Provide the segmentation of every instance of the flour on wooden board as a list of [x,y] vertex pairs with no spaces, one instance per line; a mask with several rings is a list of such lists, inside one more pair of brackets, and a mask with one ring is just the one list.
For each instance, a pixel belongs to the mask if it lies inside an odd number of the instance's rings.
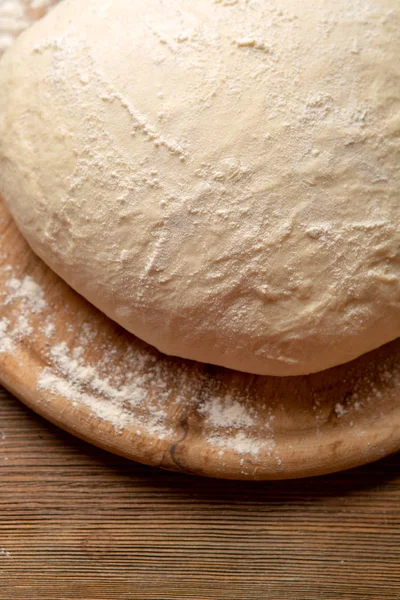
[[137,433],[145,433],[157,439],[165,439],[172,433],[168,413],[169,406],[197,407],[197,414],[203,421],[210,445],[219,451],[220,456],[230,450],[240,455],[257,456],[261,450],[273,450],[275,446],[273,439],[273,417],[269,414],[265,424],[265,438],[261,441],[253,437],[251,429],[260,420],[254,408],[248,408],[250,396],[234,390],[227,392],[222,391],[214,380],[203,375],[182,361],[181,365],[174,361],[174,390],[178,389],[179,393],[172,397],[172,387],[168,383],[169,371],[168,361],[158,359],[154,351],[145,346],[141,349],[130,347],[120,356],[119,350],[111,343],[101,346],[101,359],[95,364],[86,358],[86,350],[94,343],[99,332],[93,323],[85,323],[71,346],[62,340],[41,286],[30,276],[17,277],[10,266],[5,266],[2,271],[6,274],[6,281],[0,295],[0,304],[11,311],[11,315],[0,319],[0,354],[18,354],[18,343],[25,340],[34,343],[37,337],[46,339],[48,364],[40,373],[37,384],[38,391],[63,397],[74,406],[85,405],[94,416],[110,423],[117,431],[137,427]]
[[16,299],[22,299],[24,307],[28,305],[32,313],[41,313],[47,306],[42,288],[29,276],[25,276],[20,280],[13,277],[7,281],[6,287],[9,291],[5,301],[6,305],[11,303]]
[[[171,361],[166,357],[161,357],[149,346],[137,347],[133,344],[123,352],[112,342],[100,343],[95,322],[86,322],[70,344],[61,338],[64,330],[70,340],[74,325],[63,323],[62,330],[53,316],[41,286],[30,276],[19,277],[7,266],[2,269],[7,281],[0,292],[0,303],[8,312],[0,321],[0,355],[18,356],[20,342],[34,343],[45,337],[48,365],[41,370],[36,388],[51,401],[51,397],[63,397],[74,407],[85,405],[92,415],[111,424],[115,430],[135,429],[137,434],[145,434],[160,440],[169,438],[177,418],[168,416],[171,408],[196,414],[201,421],[205,439],[223,463],[226,452],[233,452],[241,456],[240,463],[245,469],[247,459],[261,454],[271,457],[280,465],[280,459],[276,447],[273,407],[253,407],[251,391],[222,385],[215,377],[210,377],[184,361]],[[379,401],[382,395],[378,388],[380,382],[367,377],[352,386],[352,394],[336,404],[333,411],[337,419],[346,419],[351,428],[357,421],[356,414]],[[326,422],[327,417],[325,404],[316,394],[313,406],[316,430]],[[396,368],[390,370],[383,365],[379,376],[382,383],[400,385],[400,370]],[[99,348],[101,357],[96,363],[87,357],[87,350],[94,344]],[[275,410],[285,411],[281,403]]]

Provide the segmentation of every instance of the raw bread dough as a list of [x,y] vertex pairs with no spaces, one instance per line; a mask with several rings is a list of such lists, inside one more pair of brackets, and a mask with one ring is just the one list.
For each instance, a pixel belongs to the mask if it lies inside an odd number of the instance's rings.
[[400,335],[400,13],[398,0],[210,0],[67,0],[22,36],[0,62],[0,191],[32,248],[69,284],[118,323],[166,353],[260,374],[293,375],[317,371],[352,359]]

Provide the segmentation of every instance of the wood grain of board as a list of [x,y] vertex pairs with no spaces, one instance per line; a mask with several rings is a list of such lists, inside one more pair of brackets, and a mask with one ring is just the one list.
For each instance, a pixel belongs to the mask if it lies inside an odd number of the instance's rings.
[[191,477],[143,466],[100,450],[69,435],[37,416],[6,392],[0,392],[0,600],[381,600],[400,599],[400,456],[395,455],[371,465],[333,475],[294,481],[268,482],[233,482]]

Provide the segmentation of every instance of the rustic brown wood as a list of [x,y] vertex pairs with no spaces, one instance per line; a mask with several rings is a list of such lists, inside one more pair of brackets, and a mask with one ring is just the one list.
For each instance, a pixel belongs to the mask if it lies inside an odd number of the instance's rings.
[[[54,423],[90,442],[124,456],[148,464],[195,474],[241,479],[277,479],[321,474],[355,466],[377,459],[400,448],[400,339],[347,365],[308,377],[284,378],[258,377],[163,356],[114,324],[75,293],[34,255],[16,228],[4,206],[0,204],[0,320],[5,318],[11,332],[15,331],[20,316],[27,316],[23,300],[10,296],[10,284],[28,275],[41,285],[48,308],[38,314],[29,312],[29,326],[13,337],[12,348],[0,351],[0,382],[33,409]],[[123,369],[115,393],[136,376],[137,364],[141,365],[136,377],[147,376],[148,382],[144,390],[145,399],[138,406],[120,402],[131,421],[122,430],[105,417],[100,418],[96,407],[84,405],[78,390],[68,395],[59,390],[38,389],[38,380],[46,367],[62,380],[68,376],[51,356],[51,348],[62,341],[72,348],[88,323],[94,335],[89,342],[85,341],[84,363],[95,369],[107,351],[107,363],[101,374],[111,379],[118,369]],[[228,404],[231,396],[253,421],[245,427],[216,425],[201,409],[214,403]],[[111,402],[90,381],[84,381],[94,401]],[[147,425],[159,411],[164,431],[162,436]],[[54,326],[51,342],[43,333],[43,326],[50,317]],[[244,450],[231,443],[238,436],[245,436],[246,446]],[[149,379],[155,364],[158,370],[157,380]],[[166,389],[168,398],[160,400]]]
[[332,600],[394,600],[400,598],[400,466],[398,454],[363,468],[334,475],[295,481],[267,482],[233,482],[191,477],[146,467],[102,451],[69,435],[37,416],[5,392],[0,395],[0,576],[0,600]]

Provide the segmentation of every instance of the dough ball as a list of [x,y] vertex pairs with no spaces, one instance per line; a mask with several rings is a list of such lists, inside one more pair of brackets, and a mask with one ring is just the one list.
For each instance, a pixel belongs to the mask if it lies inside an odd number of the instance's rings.
[[166,353],[254,373],[285,376],[315,372],[352,359],[400,336],[400,9],[398,0],[200,0],[66,0],[23,35],[0,62],[0,190],[18,225],[35,252],[72,287],[123,327]]

